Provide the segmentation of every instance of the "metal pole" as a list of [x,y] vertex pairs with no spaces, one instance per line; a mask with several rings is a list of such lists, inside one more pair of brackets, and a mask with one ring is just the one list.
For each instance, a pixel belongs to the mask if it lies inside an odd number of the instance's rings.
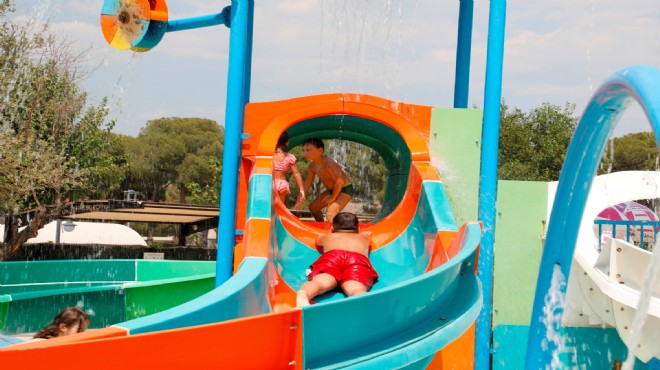
[[478,273],[482,286],[483,296],[483,307],[477,320],[475,344],[475,369],[480,370],[490,369],[492,341],[491,335],[492,325],[492,318],[494,246],[498,159],[499,131],[505,25],[506,5],[506,0],[490,0],[488,41],[482,141],[479,199],[479,220],[483,222],[484,230],[479,254]]
[[233,250],[235,242],[235,231],[237,196],[239,169],[241,154],[241,137],[243,129],[244,109],[249,100],[250,65],[252,48],[251,44],[253,4],[253,0],[233,0],[231,7],[231,19],[226,111],[224,149],[223,154],[223,174],[221,182],[220,207],[216,267],[216,286],[219,286],[231,277],[233,260]]
[[174,32],[179,31],[199,28],[219,25],[222,24],[226,24],[225,17],[225,12],[215,14],[202,16],[190,18],[175,20],[171,20],[167,22],[167,27],[166,32]]
[[456,72],[454,92],[454,108],[467,108],[468,103],[471,48],[473,21],[473,10],[474,0],[460,0],[458,34],[456,60]]
[[57,219],[56,224],[55,243],[55,245],[59,245],[60,243],[61,230],[62,226],[61,219]]

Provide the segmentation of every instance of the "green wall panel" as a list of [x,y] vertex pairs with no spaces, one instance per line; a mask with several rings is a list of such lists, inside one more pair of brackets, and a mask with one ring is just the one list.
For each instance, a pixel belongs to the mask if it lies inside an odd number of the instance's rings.
[[494,271],[493,308],[493,327],[501,324],[516,325],[529,325],[543,243],[541,236],[545,234],[547,211],[547,182],[499,181],[496,218]]
[[433,165],[437,168],[443,182],[456,222],[459,226],[465,222],[477,220],[478,214],[478,199],[481,140],[481,130],[483,111],[479,109],[462,109],[434,108],[432,112],[430,140],[429,146]]
[[139,260],[137,270],[137,281],[148,281],[173,278],[186,277],[196,275],[201,275],[211,273],[215,273],[215,261],[180,261],[158,260]]
[[215,286],[215,275],[202,279],[187,280],[163,284],[129,287],[125,289],[126,299],[127,320],[129,320],[141,317],[165,310],[196,298],[212,290]]
[[9,335],[36,332],[48,323],[65,307],[78,306],[90,316],[90,328],[101,328],[124,321],[126,320],[124,300],[121,290],[108,290],[69,294],[62,294],[31,299],[23,299],[10,302],[7,322],[2,332]]
[[3,332],[5,327],[7,323],[7,318],[9,307],[9,302],[0,302],[0,332]]

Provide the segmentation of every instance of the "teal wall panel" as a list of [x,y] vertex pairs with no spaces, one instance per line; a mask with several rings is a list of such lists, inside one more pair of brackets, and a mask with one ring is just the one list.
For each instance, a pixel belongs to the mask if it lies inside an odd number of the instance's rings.
[[[558,358],[562,365],[557,368],[568,369],[612,369],[612,363],[616,360],[625,361],[627,357],[627,349],[614,328],[572,327],[564,327],[562,331],[562,337],[565,342],[565,349],[559,354]],[[498,338],[494,345],[492,370],[524,369],[525,360],[525,350],[527,343],[529,326],[519,325],[498,325],[494,331],[494,337]],[[648,369],[644,364],[637,360],[633,369],[639,370]]]

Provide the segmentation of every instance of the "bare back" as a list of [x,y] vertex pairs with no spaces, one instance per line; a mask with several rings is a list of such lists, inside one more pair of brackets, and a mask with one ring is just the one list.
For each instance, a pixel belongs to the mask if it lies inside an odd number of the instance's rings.
[[332,233],[319,236],[316,242],[317,247],[325,253],[338,249],[358,253],[368,257],[371,234],[370,232],[354,233],[356,232],[332,232]]

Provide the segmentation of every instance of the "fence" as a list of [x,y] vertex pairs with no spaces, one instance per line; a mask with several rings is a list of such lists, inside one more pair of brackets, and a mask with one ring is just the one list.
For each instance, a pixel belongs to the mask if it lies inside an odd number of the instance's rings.
[[[660,221],[641,221],[619,220],[609,220],[603,219],[601,220],[595,220],[594,224],[598,226],[599,252],[603,242],[603,238],[604,226],[610,226],[612,238],[617,238],[617,227],[625,227],[625,240],[644,249],[651,250],[653,245],[655,245],[657,236],[657,231],[660,230]],[[638,234],[639,238],[635,238]]]

